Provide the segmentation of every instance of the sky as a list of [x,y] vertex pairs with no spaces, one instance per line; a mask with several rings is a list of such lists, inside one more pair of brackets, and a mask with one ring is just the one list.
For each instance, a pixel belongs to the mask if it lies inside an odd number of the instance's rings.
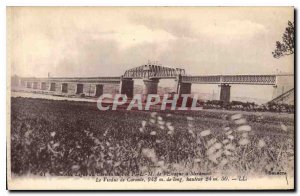
[[[8,65],[11,69],[11,73],[24,76],[46,77],[48,73],[52,76],[120,76],[128,69],[145,64],[149,61],[156,61],[163,66],[184,68],[187,74],[193,75],[224,74],[265,74],[281,72],[293,72],[293,56],[288,56],[278,59],[273,58],[271,53],[275,48],[275,42],[280,41],[289,20],[293,22],[293,7],[246,7],[240,8],[222,7],[113,7],[12,7],[7,10]],[[256,93],[263,94],[264,88]],[[211,87],[200,87],[203,89],[207,88],[211,92]]]

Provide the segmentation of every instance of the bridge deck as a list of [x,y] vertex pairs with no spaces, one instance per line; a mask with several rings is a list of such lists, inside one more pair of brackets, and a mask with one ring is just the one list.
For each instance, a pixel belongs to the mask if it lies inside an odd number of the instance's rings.
[[258,85],[276,85],[276,75],[209,75],[207,76],[182,76],[182,82],[185,83],[206,84],[237,84]]
[[[191,76],[183,75],[180,82],[184,83],[201,84],[233,84],[256,85],[276,85],[277,77],[282,75],[269,74],[271,75],[213,75]],[[102,84],[108,83],[112,83],[116,84],[121,82],[122,77],[60,77],[40,78],[28,77],[26,78],[21,78],[22,80],[32,82],[36,81],[43,82],[57,82],[80,83],[104,83]],[[167,74],[167,73],[160,75],[161,74],[155,75],[134,75],[134,77],[131,77],[130,72],[123,76],[124,78],[141,79],[157,78],[158,79],[178,79],[179,75],[171,71],[172,74]],[[293,76],[293,74],[288,74],[287,76]]]
[[23,80],[31,82],[39,81],[40,82],[58,82],[75,83],[100,83],[98,84],[105,83],[116,83],[116,84],[120,83],[121,79],[121,77],[51,77],[49,78],[22,78],[22,80]]

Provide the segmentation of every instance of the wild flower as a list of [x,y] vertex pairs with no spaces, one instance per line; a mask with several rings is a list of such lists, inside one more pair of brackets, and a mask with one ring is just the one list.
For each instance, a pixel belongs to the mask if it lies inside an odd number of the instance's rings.
[[80,166],[78,165],[74,165],[70,168],[74,171],[78,171],[80,168]]
[[236,114],[231,116],[231,120],[234,120],[232,121],[242,118],[242,114]]
[[242,119],[238,119],[234,121],[235,123],[235,124],[239,125],[247,123],[247,122],[245,118],[240,118]]
[[152,131],[151,130],[150,135],[156,135],[156,131]]
[[222,144],[220,143],[215,143],[214,146],[215,149],[220,149],[222,146]]
[[174,131],[174,126],[170,125],[167,125],[167,127],[170,131]]
[[174,132],[172,131],[168,131],[167,134],[170,135],[174,134]]
[[207,146],[210,146],[216,143],[217,141],[217,139],[215,138],[210,139],[207,143]]
[[166,128],[162,125],[160,125],[159,128],[163,130]]
[[143,128],[139,128],[139,131],[143,133],[144,131],[144,129]]
[[142,151],[142,155],[150,159],[151,159],[152,162],[156,162],[157,161],[156,154],[154,149],[147,148],[143,148]]
[[241,125],[243,126],[239,126],[237,129],[238,132],[249,131],[251,131],[251,126],[247,125]]
[[266,146],[266,144],[264,140],[262,139],[260,139],[257,145],[259,147],[257,148],[262,148]]
[[282,130],[286,132],[288,131],[288,130],[287,126],[282,123],[280,125]]
[[248,139],[244,138],[240,140],[239,143],[241,146],[249,144],[250,141]]
[[144,128],[145,127],[147,122],[144,120],[142,122],[142,127]]
[[200,132],[200,136],[204,137],[210,135],[211,134],[211,130],[207,129],[209,130],[207,130]]
[[226,127],[222,130],[227,131],[231,130],[230,129],[230,127]]
[[54,132],[50,132],[51,137],[54,137],[56,134],[56,132],[52,131]]
[[249,136],[248,133],[249,132],[244,132],[243,134],[242,132],[242,137],[245,138],[247,138]]
[[160,125],[164,125],[166,123],[163,121],[158,121],[159,126]]
[[194,118],[189,116],[188,115],[187,120],[191,121],[195,119]]
[[154,117],[152,118],[156,117],[157,113],[158,112],[151,112],[151,117]]
[[156,120],[155,122],[155,119],[150,119],[150,123],[155,124]]

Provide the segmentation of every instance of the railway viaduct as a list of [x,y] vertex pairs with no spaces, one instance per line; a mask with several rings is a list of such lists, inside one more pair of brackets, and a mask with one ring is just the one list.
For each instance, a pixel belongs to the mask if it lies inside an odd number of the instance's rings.
[[163,79],[174,79],[176,82],[176,94],[191,94],[191,86],[197,84],[217,84],[220,88],[220,100],[226,102],[230,102],[230,90],[232,85],[266,85],[273,86],[274,89],[273,98],[277,97],[294,88],[294,75],[292,74],[255,75],[207,75],[193,76],[186,74],[185,69],[173,68],[147,64],[124,71],[126,72],[120,77],[50,77],[46,78],[24,77],[18,77],[18,82],[12,82],[12,84],[24,88],[38,89],[43,91],[58,92],[72,94],[80,94],[84,93],[84,85],[93,85],[94,91],[93,96],[100,97],[103,93],[103,86],[109,84],[119,84],[119,93],[128,95],[126,97],[133,97],[134,87],[134,79],[142,79],[144,83],[143,96],[147,96],[149,94],[157,94],[158,86],[159,81]]

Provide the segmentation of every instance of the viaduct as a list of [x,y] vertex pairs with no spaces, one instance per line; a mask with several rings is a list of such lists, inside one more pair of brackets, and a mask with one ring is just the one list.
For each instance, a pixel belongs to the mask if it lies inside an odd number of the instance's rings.
[[192,84],[217,84],[220,88],[220,100],[226,102],[230,102],[230,90],[232,85],[266,85],[273,86],[274,90],[273,97],[277,97],[289,91],[294,89],[294,75],[292,74],[255,75],[211,75],[193,76],[187,75],[184,69],[166,67],[162,66],[147,64],[127,70],[121,77],[50,77],[46,78],[24,77],[18,77],[17,82],[12,82],[12,86],[16,85],[23,88],[39,89],[43,91],[59,91],[62,93],[83,94],[84,90],[84,85],[92,85],[94,89],[94,96],[98,97],[103,94],[103,86],[109,84],[120,84],[119,93],[128,95],[126,97],[133,97],[134,83],[134,79],[142,79],[144,83],[143,96],[147,96],[149,94],[157,94],[158,84],[161,79],[174,79],[176,82],[176,94],[191,94],[191,88]]

